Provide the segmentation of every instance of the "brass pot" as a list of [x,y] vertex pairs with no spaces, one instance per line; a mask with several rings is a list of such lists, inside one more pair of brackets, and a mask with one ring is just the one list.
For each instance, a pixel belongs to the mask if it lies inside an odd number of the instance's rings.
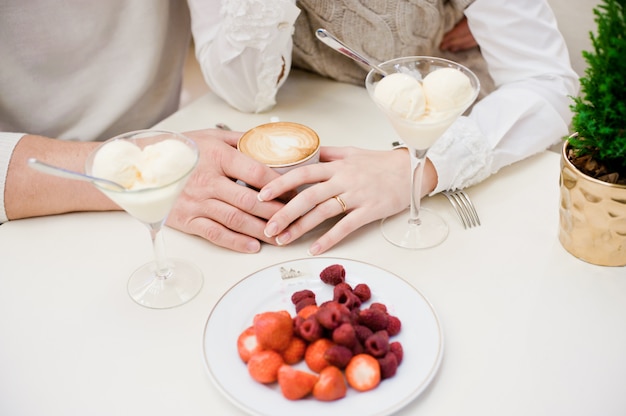
[[567,156],[568,141],[566,141],[562,149],[561,157],[560,188],[560,204],[559,239],[563,247],[573,255],[589,263],[604,266],[626,266],[626,186],[599,181],[580,172],[569,160]]

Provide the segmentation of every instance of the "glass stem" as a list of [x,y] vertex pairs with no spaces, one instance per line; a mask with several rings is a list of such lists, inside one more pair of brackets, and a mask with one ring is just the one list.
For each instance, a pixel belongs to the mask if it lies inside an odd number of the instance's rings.
[[153,247],[155,262],[155,272],[157,279],[164,280],[171,276],[171,271],[167,265],[163,238],[162,233],[162,222],[149,224],[148,225],[150,232]]
[[418,150],[409,148],[411,164],[411,190],[410,211],[409,224],[414,225],[420,225],[421,221],[419,217],[420,204],[421,200],[421,190],[424,167],[425,164],[426,150]]

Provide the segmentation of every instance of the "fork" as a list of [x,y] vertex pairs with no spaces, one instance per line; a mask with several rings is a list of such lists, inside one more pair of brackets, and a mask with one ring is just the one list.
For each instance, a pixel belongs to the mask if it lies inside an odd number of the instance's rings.
[[468,195],[462,190],[456,190],[454,191],[447,191],[443,192],[457,213],[465,229],[476,227],[481,225],[479,217],[473,204]]

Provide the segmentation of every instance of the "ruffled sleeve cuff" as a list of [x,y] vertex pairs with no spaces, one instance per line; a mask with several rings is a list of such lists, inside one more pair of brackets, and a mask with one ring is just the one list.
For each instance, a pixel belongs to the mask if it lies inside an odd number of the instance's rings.
[[438,183],[431,195],[447,190],[459,189],[467,187],[477,183],[490,176],[493,154],[488,142],[472,119],[463,116],[459,118],[429,150],[428,155],[438,174]]

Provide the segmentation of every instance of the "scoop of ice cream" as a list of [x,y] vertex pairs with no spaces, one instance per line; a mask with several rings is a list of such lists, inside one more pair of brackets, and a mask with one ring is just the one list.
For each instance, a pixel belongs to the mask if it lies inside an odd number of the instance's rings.
[[141,174],[141,184],[137,184],[134,188],[143,187],[155,187],[169,184],[179,179],[189,171],[194,166],[196,158],[195,153],[184,143],[177,140],[169,139],[145,147],[142,152],[142,156],[137,165],[138,169]]
[[143,150],[132,142],[123,140],[115,140],[103,145],[94,158],[92,170],[93,175],[114,181],[122,185],[127,189],[139,189],[167,185],[179,179],[194,166],[196,159],[194,151],[182,142],[172,139],[168,139],[145,147]]
[[137,180],[139,176],[137,165],[142,156],[142,152],[139,147],[130,142],[122,140],[114,140],[103,146],[96,154],[94,158],[92,172],[94,176],[111,180],[127,188],[131,188]]
[[374,93],[374,98],[385,108],[399,115],[400,117],[411,120],[418,120],[424,113],[426,109],[426,102],[423,89],[418,79],[410,75],[403,73],[393,73],[384,77],[376,86]]
[[424,79],[422,86],[430,112],[437,112],[448,111],[459,107],[468,102],[472,96],[474,92],[473,88],[468,77],[460,71],[452,68],[442,68],[429,73]]

